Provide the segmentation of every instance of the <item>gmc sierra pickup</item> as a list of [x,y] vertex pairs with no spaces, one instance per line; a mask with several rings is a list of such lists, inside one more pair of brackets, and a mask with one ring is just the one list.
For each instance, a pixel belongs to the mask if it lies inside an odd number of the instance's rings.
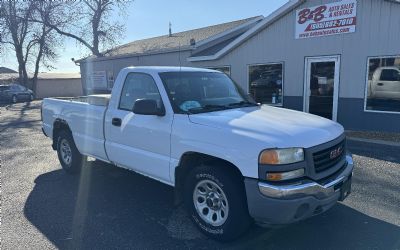
[[214,70],[178,67],[128,67],[120,71],[110,95],[96,95],[67,99],[44,99],[42,105],[43,133],[53,140],[53,149],[57,151],[62,168],[68,173],[78,173],[87,156],[131,170],[175,187],[176,200],[184,203],[193,221],[204,234],[219,240],[231,240],[245,232],[253,221],[266,225],[289,224],[321,213],[332,207],[337,201],[341,201],[350,193],[353,168],[352,156],[346,152],[346,141],[343,127],[337,123],[311,114],[265,105],[259,105],[226,75]]

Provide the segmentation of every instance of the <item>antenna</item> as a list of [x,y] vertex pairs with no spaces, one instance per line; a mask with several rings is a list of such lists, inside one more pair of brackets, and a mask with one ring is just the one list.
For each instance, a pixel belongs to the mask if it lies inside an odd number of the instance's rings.
[[[181,59],[181,42],[179,38],[182,36],[175,36],[173,37],[177,37],[179,46],[178,49],[178,58],[180,70],[181,71],[182,64]],[[169,24],[169,37],[172,37],[172,25],[170,21]]]
[[178,57],[180,70],[181,72],[181,43],[179,40],[179,48]]

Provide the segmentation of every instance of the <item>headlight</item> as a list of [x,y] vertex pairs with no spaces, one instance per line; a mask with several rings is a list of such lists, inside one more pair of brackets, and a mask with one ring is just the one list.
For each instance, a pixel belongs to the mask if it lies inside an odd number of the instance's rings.
[[285,149],[273,149],[265,150],[260,154],[259,161],[260,164],[278,165],[285,164],[289,164],[299,162],[304,160],[304,150],[301,148],[287,148]]

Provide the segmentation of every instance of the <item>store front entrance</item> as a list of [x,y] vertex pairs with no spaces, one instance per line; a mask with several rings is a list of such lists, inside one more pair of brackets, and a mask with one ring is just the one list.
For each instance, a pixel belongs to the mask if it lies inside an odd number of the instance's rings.
[[340,56],[325,56],[323,57],[307,57],[305,60],[305,72],[304,103],[304,111],[336,121],[337,119],[338,95],[340,60]]

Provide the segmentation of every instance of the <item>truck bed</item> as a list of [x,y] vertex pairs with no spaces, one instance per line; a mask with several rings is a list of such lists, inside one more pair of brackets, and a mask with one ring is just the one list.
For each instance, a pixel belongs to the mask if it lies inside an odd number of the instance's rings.
[[43,127],[47,135],[52,138],[54,123],[58,120],[67,122],[70,127],[76,145],[79,151],[83,154],[92,156],[103,160],[107,160],[107,158],[104,146],[104,115],[108,105],[109,95],[98,95],[94,96],[87,96],[72,98],[48,98],[44,99],[42,105]]
[[75,102],[87,103],[91,105],[102,106],[108,106],[109,101],[111,97],[111,95],[109,94],[103,94],[99,95],[91,95],[87,96],[71,97],[63,97],[47,98],[50,99],[62,100],[66,101]]

